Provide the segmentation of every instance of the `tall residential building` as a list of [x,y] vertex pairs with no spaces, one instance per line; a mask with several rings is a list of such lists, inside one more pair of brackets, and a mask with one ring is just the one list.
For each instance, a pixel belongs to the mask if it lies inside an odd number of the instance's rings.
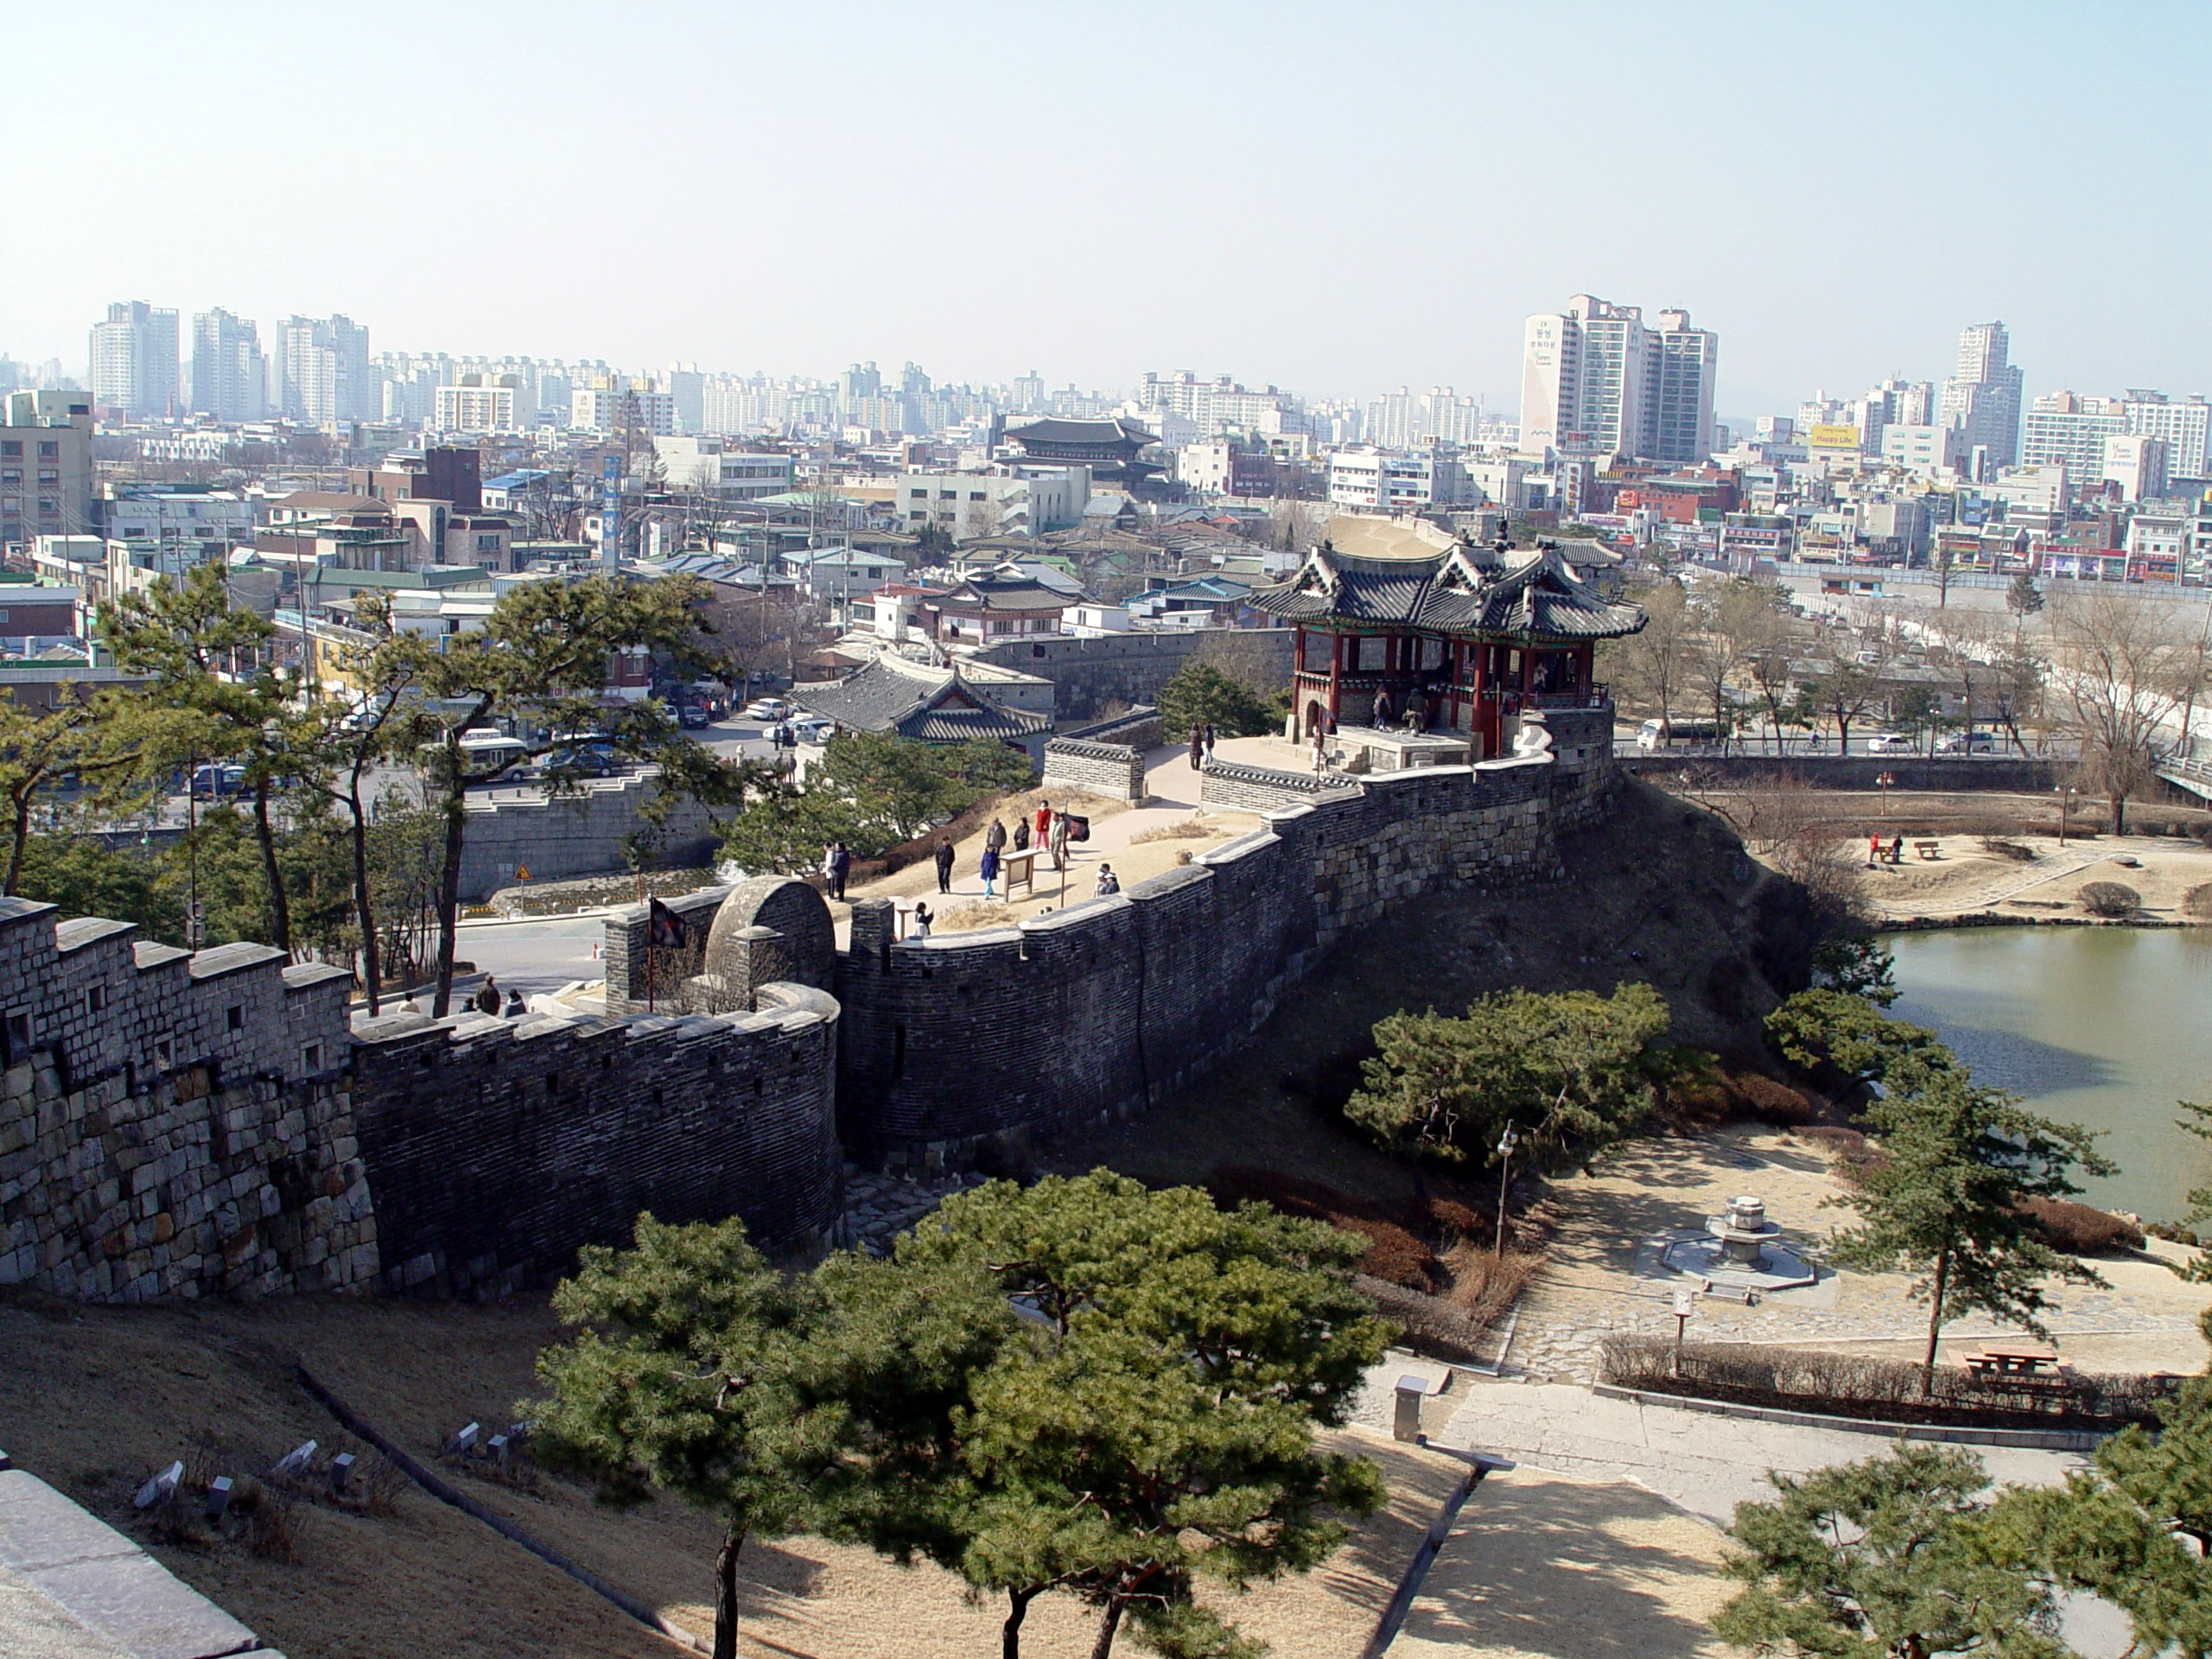
[[2127,431],[2121,404],[2116,400],[2061,391],[2036,397],[2024,417],[2020,463],[2030,466],[2063,463],[2071,480],[2094,480],[2103,478],[2107,441]]
[[90,345],[92,400],[95,407],[117,409],[128,417],[174,415],[181,404],[179,320],[175,308],[154,308],[141,302],[111,303],[106,320],[92,327]]
[[1631,454],[1680,465],[1702,460],[1711,448],[1718,334],[1690,327],[1687,311],[1664,310],[1656,329],[1645,327],[1639,308],[1617,305],[1588,295],[1577,295],[1562,313],[1533,315],[1524,322],[1521,448],[1529,453],[1548,448],[1600,454]]
[[1483,418],[1479,398],[1457,397],[1451,387],[1434,387],[1418,396],[1404,387],[1369,404],[1365,429],[1373,442],[1389,448],[1408,448],[1441,442],[1472,448],[1479,442]]
[[324,320],[291,316],[280,327],[280,347],[276,359],[280,412],[285,417],[318,426],[338,421],[380,419],[383,415],[381,391],[372,383],[368,354],[368,331],[340,314]]
[[1938,420],[1964,430],[1968,448],[1984,448],[1992,466],[2003,467],[2019,464],[2023,390],[2023,371],[2009,362],[2009,338],[2002,321],[1974,325],[1962,331],[1955,376],[1944,385]]
[[2212,406],[2201,396],[2171,401],[2164,392],[2130,388],[2120,402],[2127,434],[2164,439],[2166,448],[2165,464],[2173,477],[2202,479],[2212,474]]
[[1686,310],[1667,309],[1659,312],[1659,327],[1647,337],[1649,358],[1637,453],[1649,459],[1678,465],[1700,463],[1708,459],[1713,448],[1714,395],[1719,336],[1713,331],[1693,328]]
[[267,366],[254,323],[219,308],[194,315],[188,409],[228,423],[258,421],[264,416]]

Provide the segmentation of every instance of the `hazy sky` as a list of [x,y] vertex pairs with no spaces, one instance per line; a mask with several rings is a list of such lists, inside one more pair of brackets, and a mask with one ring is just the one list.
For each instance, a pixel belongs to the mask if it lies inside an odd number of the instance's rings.
[[1721,334],[1720,413],[1783,411],[1818,387],[1850,396],[1889,372],[1940,378],[1963,323],[2003,318],[2031,390],[2212,389],[2212,341],[2197,304],[2212,245],[2206,137],[2189,88],[2212,42],[2205,4],[1416,4],[737,3],[32,3],[0,0],[9,159],[0,168],[0,353],[82,364],[87,325],[119,297],[257,318],[342,311],[371,327],[372,348],[516,353],[829,375],[853,359],[918,362],[943,379],[1001,380],[1035,366],[1055,385],[1130,386],[1146,368],[1192,368],[1331,397],[1440,383],[1516,408],[1520,318],[1581,289],[1647,308],[1681,305]]

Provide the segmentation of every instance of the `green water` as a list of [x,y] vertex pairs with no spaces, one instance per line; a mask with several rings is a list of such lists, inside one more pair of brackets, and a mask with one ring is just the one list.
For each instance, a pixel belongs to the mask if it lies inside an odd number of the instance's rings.
[[2099,1148],[2120,1166],[2115,1178],[2085,1182],[2087,1201],[2161,1220],[2179,1220],[2190,1189],[2212,1185],[2212,1147],[2174,1127],[2176,1098],[2212,1101],[2212,930],[2013,927],[1943,931],[1890,937],[1901,995],[1892,1015],[1936,1028],[1980,1079],[2014,1090],[2044,1115],[2104,1132]]

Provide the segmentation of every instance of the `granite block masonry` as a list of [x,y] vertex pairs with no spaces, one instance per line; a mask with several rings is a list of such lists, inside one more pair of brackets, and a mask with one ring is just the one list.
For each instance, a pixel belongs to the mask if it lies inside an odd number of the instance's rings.
[[52,906],[0,898],[0,1280],[83,1300],[122,1301],[365,1285],[378,1271],[377,1227],[353,1128],[345,970],[308,964],[286,966],[281,951],[246,944],[192,953],[136,939],[130,925],[92,918],[54,924]]

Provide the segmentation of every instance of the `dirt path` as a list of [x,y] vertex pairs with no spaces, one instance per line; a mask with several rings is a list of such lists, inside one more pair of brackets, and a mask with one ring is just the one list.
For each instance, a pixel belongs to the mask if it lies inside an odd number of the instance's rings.
[[[1878,920],[1893,922],[1999,911],[2026,916],[2087,916],[2078,899],[2079,888],[2091,880],[2119,881],[2141,894],[2144,915],[2158,919],[2190,921],[2183,903],[2191,888],[2212,881],[2212,850],[2196,841],[2160,836],[2071,838],[2062,846],[2054,836],[2022,836],[2010,842],[2033,855],[2025,861],[1986,850],[1980,835],[1906,836],[1905,862],[1866,869],[1863,891]],[[1933,840],[1938,856],[1930,861],[1919,856],[1915,842]],[[1864,856],[1864,842],[1849,843],[1854,855]]]

